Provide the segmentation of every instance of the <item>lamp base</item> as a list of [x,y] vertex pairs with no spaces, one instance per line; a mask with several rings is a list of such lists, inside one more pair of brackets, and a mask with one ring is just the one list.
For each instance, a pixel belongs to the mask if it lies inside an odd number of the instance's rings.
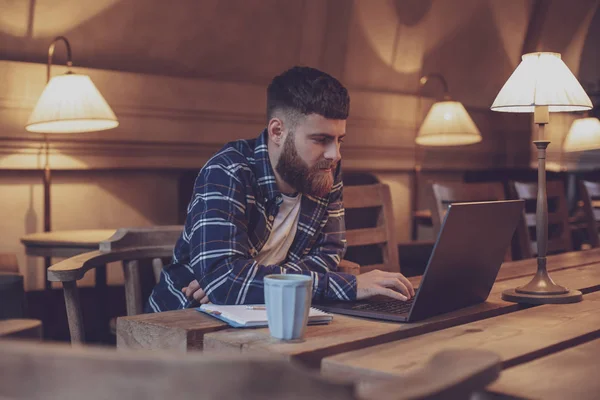
[[548,304],[561,304],[574,303],[582,301],[582,292],[577,290],[569,290],[565,293],[557,294],[541,293],[537,294],[520,292],[516,289],[511,289],[503,292],[502,295],[502,299],[506,301],[529,304],[535,305]]
[[530,282],[523,286],[518,287],[514,289],[506,290],[502,293],[502,299],[507,301],[537,305],[542,304],[561,304],[578,302],[582,300],[582,292],[575,290],[570,290],[560,285],[556,284],[548,274],[546,266],[546,257],[538,257],[537,261],[538,265],[538,269],[535,275]]

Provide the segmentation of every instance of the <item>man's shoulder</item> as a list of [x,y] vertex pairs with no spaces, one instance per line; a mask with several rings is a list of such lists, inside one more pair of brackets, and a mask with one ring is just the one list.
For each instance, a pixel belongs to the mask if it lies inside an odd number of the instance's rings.
[[248,140],[239,140],[230,142],[225,145],[207,161],[203,168],[204,172],[208,172],[214,170],[222,170],[232,177],[241,175],[245,172],[252,173],[251,165],[254,165],[254,153],[255,139]]
[[227,164],[237,162],[244,162],[249,163],[252,161],[254,153],[255,139],[251,139],[247,140],[239,140],[228,142],[216,153],[215,153],[207,163],[207,165],[212,164],[224,163]]

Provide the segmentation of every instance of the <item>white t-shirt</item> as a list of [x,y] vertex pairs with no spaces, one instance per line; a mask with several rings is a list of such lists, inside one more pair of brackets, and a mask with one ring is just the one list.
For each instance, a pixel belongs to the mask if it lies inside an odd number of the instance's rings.
[[300,212],[301,199],[302,195],[298,194],[293,197],[282,194],[282,202],[276,215],[270,235],[267,241],[255,258],[256,263],[264,265],[278,265],[284,261],[290,248],[295,236]]

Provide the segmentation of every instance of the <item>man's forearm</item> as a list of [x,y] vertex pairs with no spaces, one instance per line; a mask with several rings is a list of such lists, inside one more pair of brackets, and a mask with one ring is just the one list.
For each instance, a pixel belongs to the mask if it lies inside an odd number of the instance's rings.
[[[313,301],[319,301],[324,299],[335,300],[354,300],[356,296],[356,278],[352,275],[334,272],[318,272],[310,268],[304,263],[286,263],[280,266],[274,265],[259,265],[251,259],[237,260],[226,264],[217,266],[210,271],[201,274],[204,278],[198,281],[211,301],[216,304],[259,304],[264,303],[264,296],[263,281],[264,277],[270,274],[299,274],[311,276],[313,280]],[[220,275],[219,271],[224,271]]]

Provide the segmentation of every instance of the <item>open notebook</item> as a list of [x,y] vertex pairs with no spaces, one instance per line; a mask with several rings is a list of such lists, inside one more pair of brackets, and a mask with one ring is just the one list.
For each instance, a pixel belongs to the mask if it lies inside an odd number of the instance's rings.
[[[264,305],[224,305],[204,304],[199,307],[196,310],[213,316],[229,324],[230,326],[238,328],[255,327],[265,327],[268,325],[267,320],[267,314]],[[309,314],[308,325],[323,324],[327,324],[333,319],[333,315],[316,309],[311,307]]]

